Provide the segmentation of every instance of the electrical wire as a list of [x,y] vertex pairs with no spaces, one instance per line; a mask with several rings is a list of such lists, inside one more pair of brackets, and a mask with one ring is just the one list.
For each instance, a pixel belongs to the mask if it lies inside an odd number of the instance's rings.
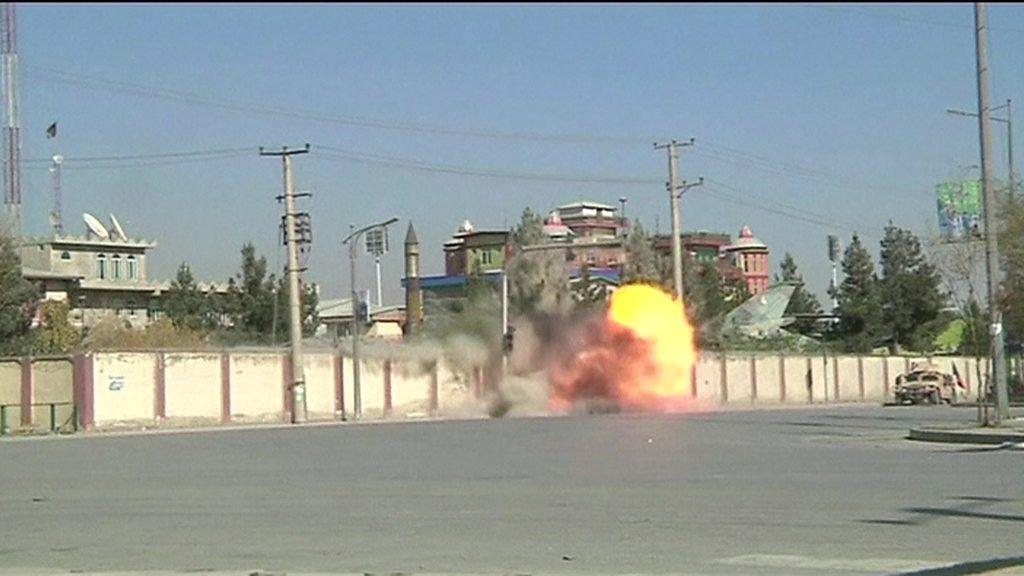
[[89,76],[55,69],[36,66],[21,66],[27,76],[43,80],[77,85],[92,89],[126,93],[137,96],[150,97],[241,112],[388,130],[486,139],[538,141],[555,143],[598,144],[631,144],[652,142],[652,138],[626,135],[614,136],[587,134],[513,132],[473,129],[460,129],[414,123],[346,116],[316,112],[255,105],[187,92],[147,86],[140,84]]
[[489,178],[571,183],[631,185],[651,186],[664,183],[662,179],[644,177],[626,176],[605,176],[577,174],[536,173],[429,163],[416,160],[370,154],[329,146],[315,145],[316,154],[309,155],[311,159],[327,159],[352,161],[420,171]]

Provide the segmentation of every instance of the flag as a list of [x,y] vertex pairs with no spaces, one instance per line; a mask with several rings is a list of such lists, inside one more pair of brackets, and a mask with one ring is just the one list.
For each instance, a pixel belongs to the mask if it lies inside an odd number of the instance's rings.
[[58,123],[54,122],[47,128],[46,133],[47,138],[51,139],[56,137],[57,133],[57,124]]
[[952,363],[953,374],[956,380],[957,386],[961,388],[965,388],[965,385],[956,367],[955,363]]

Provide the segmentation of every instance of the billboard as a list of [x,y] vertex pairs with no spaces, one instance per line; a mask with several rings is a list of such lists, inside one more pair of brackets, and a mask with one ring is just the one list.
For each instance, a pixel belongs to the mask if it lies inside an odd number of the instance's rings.
[[963,180],[940,183],[936,188],[936,192],[938,212],[938,221],[941,235],[944,241],[960,241],[981,237],[982,199],[981,184],[980,180]]

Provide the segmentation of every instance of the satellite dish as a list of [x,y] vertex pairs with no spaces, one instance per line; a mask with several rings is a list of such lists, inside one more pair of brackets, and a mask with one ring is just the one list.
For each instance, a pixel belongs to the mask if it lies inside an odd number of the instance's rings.
[[122,227],[114,215],[110,214],[113,232],[123,241],[127,241],[128,239]]
[[100,221],[89,213],[83,213],[83,220],[91,232],[98,237],[102,239],[109,239],[109,233]]

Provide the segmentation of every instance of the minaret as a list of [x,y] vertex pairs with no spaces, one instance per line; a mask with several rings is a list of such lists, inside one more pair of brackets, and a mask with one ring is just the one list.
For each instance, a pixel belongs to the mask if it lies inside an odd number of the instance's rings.
[[411,338],[420,333],[421,328],[423,309],[422,293],[420,288],[419,255],[419,243],[412,223],[410,222],[404,244],[405,252],[405,266],[406,288],[405,302],[406,306],[406,321],[405,338]]

